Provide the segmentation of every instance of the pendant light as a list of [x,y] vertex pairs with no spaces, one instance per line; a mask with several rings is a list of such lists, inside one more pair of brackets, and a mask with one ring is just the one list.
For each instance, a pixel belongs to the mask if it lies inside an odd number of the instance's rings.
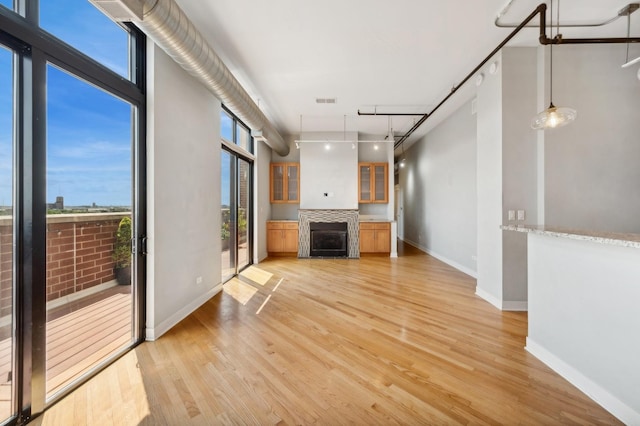
[[[535,116],[531,122],[531,126],[533,129],[542,130],[553,128],[561,127],[574,121],[577,116],[577,110],[567,107],[556,107],[553,103],[553,39],[560,39],[559,30],[559,0],[558,1],[557,22],[556,38],[553,37],[553,25],[551,22],[551,29],[552,41],[550,44],[550,103],[549,107]],[[551,10],[550,15],[553,20],[553,0],[551,0]]]
[[[626,46],[626,62],[620,67],[625,68],[626,68],[640,62],[640,57],[634,58],[636,59],[629,60],[629,41],[627,41]],[[633,11],[629,8],[625,12],[627,16],[627,39],[631,38],[630,37],[630,27],[631,25],[630,16]],[[640,69],[638,72],[640,73]]]

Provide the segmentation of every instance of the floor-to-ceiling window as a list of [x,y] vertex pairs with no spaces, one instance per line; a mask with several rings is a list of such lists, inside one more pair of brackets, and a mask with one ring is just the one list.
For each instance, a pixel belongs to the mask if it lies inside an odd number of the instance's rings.
[[133,27],[112,22],[87,1],[67,0],[56,1],[18,0],[0,3],[0,113],[0,422],[20,423],[38,413],[142,339],[142,333],[145,218],[144,169],[144,37]]
[[13,107],[14,92],[13,87],[13,51],[0,43],[0,421],[11,417],[15,412],[15,389],[12,374],[14,370],[15,347],[14,342],[14,317],[13,313],[14,303],[14,261],[13,238],[14,223],[13,202],[14,197],[13,184],[13,157],[14,153],[13,124],[14,120]]
[[221,115],[221,132],[222,144],[221,167],[221,212],[222,224],[221,235],[222,251],[221,255],[222,265],[222,282],[226,281],[235,275],[244,268],[252,263],[252,196],[252,188],[253,142],[249,129],[236,118],[226,110],[222,110]]

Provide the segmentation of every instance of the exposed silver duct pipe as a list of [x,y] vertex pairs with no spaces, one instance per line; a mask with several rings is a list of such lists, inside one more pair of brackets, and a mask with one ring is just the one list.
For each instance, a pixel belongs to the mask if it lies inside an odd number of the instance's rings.
[[[255,133],[280,155],[285,156],[289,153],[289,147],[280,135],[226,66],[174,0],[135,0],[142,4],[142,21],[133,16],[132,21],[150,38],[190,74],[198,79]],[[96,4],[100,0],[93,0]]]

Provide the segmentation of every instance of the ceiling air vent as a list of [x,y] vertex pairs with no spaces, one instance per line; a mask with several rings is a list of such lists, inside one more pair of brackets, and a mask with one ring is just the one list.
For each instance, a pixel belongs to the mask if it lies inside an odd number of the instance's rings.
[[96,7],[116,22],[120,22],[141,21],[143,18],[143,2],[136,0],[88,0]]
[[316,103],[321,104],[336,104],[337,102],[337,98],[316,98]]

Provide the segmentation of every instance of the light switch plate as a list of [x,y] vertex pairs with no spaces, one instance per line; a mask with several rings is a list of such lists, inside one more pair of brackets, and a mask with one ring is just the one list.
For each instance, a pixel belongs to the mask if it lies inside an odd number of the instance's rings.
[[522,221],[526,220],[525,219],[525,210],[518,210],[517,213],[517,220]]
[[516,218],[515,211],[513,210],[509,210],[508,213],[508,220],[511,221],[515,220]]

